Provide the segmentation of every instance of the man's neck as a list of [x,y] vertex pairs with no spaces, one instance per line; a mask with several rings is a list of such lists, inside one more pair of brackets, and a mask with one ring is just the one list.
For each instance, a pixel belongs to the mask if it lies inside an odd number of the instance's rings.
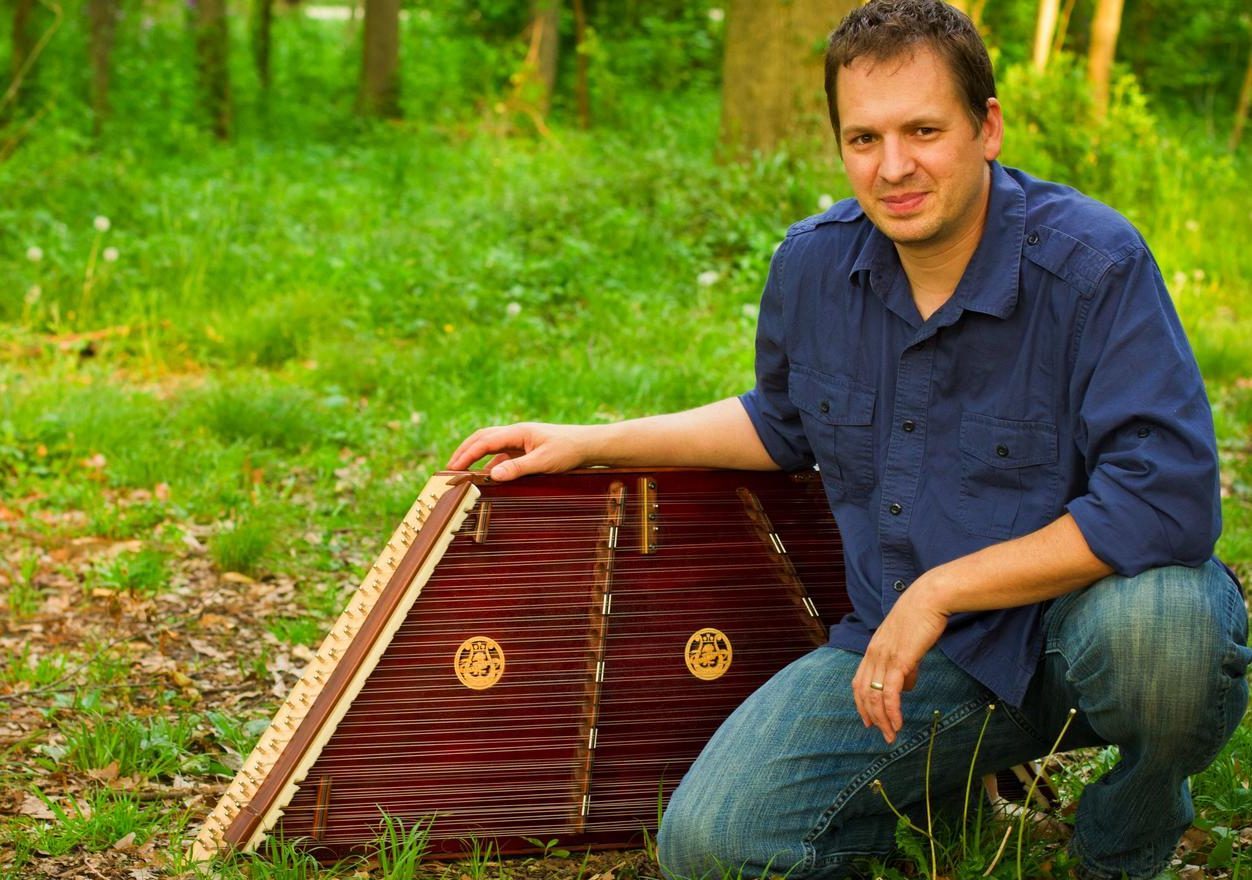
[[909,280],[913,299],[923,322],[952,297],[981,239],[986,222],[987,204],[985,199],[975,222],[971,223],[955,237],[938,245],[930,244],[913,246],[897,243],[896,248],[902,266]]

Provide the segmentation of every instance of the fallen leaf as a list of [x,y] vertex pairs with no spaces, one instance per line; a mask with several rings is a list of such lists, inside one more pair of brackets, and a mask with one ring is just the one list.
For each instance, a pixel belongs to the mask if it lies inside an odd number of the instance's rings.
[[19,809],[20,814],[42,819],[54,819],[56,816],[41,799],[32,794],[26,794]]
[[256,583],[254,579],[239,572],[229,571],[221,574],[221,579],[229,583],[246,584],[250,585]]
[[90,770],[88,772],[88,776],[96,781],[107,782],[117,778],[119,771],[119,765],[117,761],[113,761],[104,767]]
[[225,660],[229,659],[227,654],[198,639],[190,638],[189,642],[193,649],[199,653],[217,660]]
[[136,833],[132,831],[123,836],[112,844],[113,849],[119,851],[128,851],[134,849]]

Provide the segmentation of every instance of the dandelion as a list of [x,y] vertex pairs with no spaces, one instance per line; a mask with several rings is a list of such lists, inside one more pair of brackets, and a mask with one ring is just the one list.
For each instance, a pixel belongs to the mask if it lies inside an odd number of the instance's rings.
[[1206,277],[1206,272],[1202,269],[1198,268],[1193,271],[1192,276],[1193,280],[1197,282],[1203,282]]
[[513,301],[508,303],[505,310],[508,317],[512,318],[520,315],[522,308],[521,304],[515,301]]
[[94,218],[93,223],[94,228],[101,233],[106,232],[110,229],[111,224],[109,218],[103,215],[99,215]]
[[719,279],[720,275],[717,271],[711,270],[707,270],[697,275],[697,282],[700,287],[709,287],[716,283]]
[[753,303],[746,303],[741,306],[741,314],[746,318],[752,320],[757,320],[759,313],[759,306]]
[[1199,224],[1195,219],[1189,219],[1184,223],[1185,229],[1189,232],[1196,232],[1200,229]]
[[709,20],[716,23],[719,23],[723,21],[725,16],[724,10],[720,8],[715,7],[709,9],[707,13]]
[[32,246],[27,249],[26,254],[27,259],[33,262],[38,262],[42,260],[44,255],[42,249],[36,246]]
[[24,300],[27,305],[32,305],[38,301],[42,294],[41,286],[36,284],[31,286],[27,291],[24,297]]
[[119,257],[119,250],[115,247],[106,247],[102,253],[102,258],[107,262],[112,263],[117,261]]
[[818,203],[820,210],[825,211],[832,207],[834,203],[834,197],[827,193],[824,193],[819,196]]
[[1174,273],[1172,277],[1173,288],[1177,291],[1181,291],[1186,286],[1187,280],[1187,274],[1183,271],[1179,270]]

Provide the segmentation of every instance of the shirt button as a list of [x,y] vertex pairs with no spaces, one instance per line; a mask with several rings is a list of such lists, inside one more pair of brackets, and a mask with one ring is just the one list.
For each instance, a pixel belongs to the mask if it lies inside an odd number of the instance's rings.
[[830,403],[826,400],[822,400],[819,405],[819,409],[823,414],[828,413],[830,409]]
[[1149,428],[1145,427],[1140,427],[1137,432],[1138,437],[1145,438],[1149,436],[1151,432]]
[[907,419],[903,421],[901,426],[904,431],[910,433],[915,430],[915,422],[912,420],[907,420]]
[[899,515],[903,510],[902,506],[898,503],[893,503],[888,508],[889,512],[893,515]]
[[1031,232],[1028,236],[1026,240],[1027,244],[1032,246],[1038,244],[1040,240],[1040,235],[1036,232]]
[[1009,453],[1009,450],[1007,446],[1002,444],[996,446],[996,455],[1002,458],[1008,457]]
[[903,580],[898,579],[893,582],[892,587],[897,592],[902,592],[905,588],[905,584]]

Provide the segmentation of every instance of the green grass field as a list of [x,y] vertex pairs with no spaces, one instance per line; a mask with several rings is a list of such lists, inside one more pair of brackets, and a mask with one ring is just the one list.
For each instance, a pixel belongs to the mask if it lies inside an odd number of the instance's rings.
[[[682,408],[741,391],[750,384],[755,306],[771,253],[788,224],[847,192],[835,162],[787,155],[735,167],[716,161],[717,96],[696,92],[637,106],[633,125],[583,134],[557,125],[551,138],[501,137],[484,126],[406,123],[335,140],[276,138],[170,153],[113,140],[94,150],[66,138],[36,136],[0,170],[0,601],[0,878],[28,877],[42,864],[75,876],[192,876],[181,850],[417,489],[475,426],[524,418],[593,422]],[[1005,160],[1078,182],[1137,220],[1156,251],[1209,383],[1224,462],[1225,560],[1252,575],[1252,260],[1246,231],[1252,218],[1252,158],[1226,156],[1188,133],[1132,126],[1094,138],[1076,167],[1063,168],[1042,135],[1014,122],[1012,96],[1030,97],[1030,84],[1006,82],[1010,139]],[[1212,876],[1238,876],[1252,811],[1252,726],[1245,726],[1215,765],[1193,783],[1201,811],[1194,848],[1181,858]],[[479,860],[454,869],[473,878],[615,872],[622,878],[656,871],[644,857],[588,864],[552,856],[536,862]],[[225,877],[315,877],[316,871],[287,851],[270,859],[215,869]],[[952,876],[982,875],[1000,836],[962,847],[956,831],[947,841]],[[1054,844],[1027,846],[1029,872],[1060,871]],[[1075,790],[1106,754],[1073,761],[1067,783]],[[991,876],[1017,877],[1012,843]]]

